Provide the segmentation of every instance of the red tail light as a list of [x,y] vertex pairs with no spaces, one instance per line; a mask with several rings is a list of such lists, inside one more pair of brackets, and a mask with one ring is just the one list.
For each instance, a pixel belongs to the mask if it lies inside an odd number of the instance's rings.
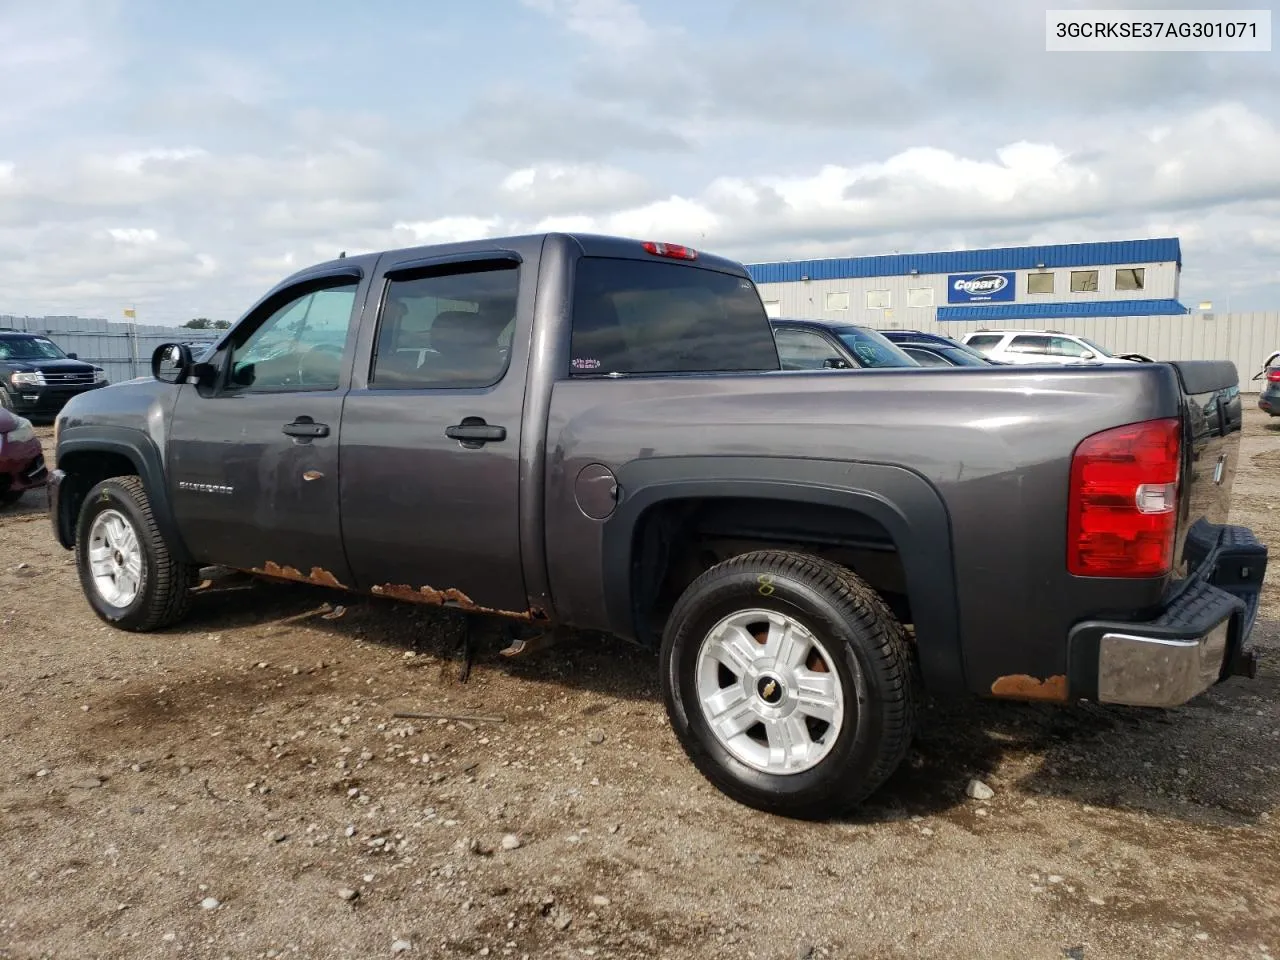
[[1268,370],[1267,381],[1270,382],[1280,382],[1280,368]]
[[1073,455],[1070,483],[1067,566],[1072,575],[1106,577],[1151,577],[1164,575],[1172,568],[1177,519],[1177,499],[1180,476],[1181,424],[1176,417],[1132,424],[1094,434],[1080,443]]
[[647,252],[656,256],[685,260],[696,260],[698,255],[696,250],[685,246],[667,243],[646,241],[641,244]]

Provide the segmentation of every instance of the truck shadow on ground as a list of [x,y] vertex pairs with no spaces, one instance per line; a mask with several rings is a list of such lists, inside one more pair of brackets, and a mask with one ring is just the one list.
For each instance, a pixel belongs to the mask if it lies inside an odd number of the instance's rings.
[[[1280,677],[1265,658],[1261,675],[1253,682],[1234,678],[1175,711],[1143,710],[1082,703],[1061,706],[980,700],[924,701],[916,741],[901,768],[853,818],[853,822],[876,822],[909,816],[946,814],[968,809],[964,789],[971,778],[983,779],[1002,796],[1058,798],[1099,807],[1147,813],[1203,826],[1247,826],[1272,813],[1280,801],[1280,739],[1276,738]],[[343,656],[349,670],[354,665],[355,641],[432,657],[439,668],[434,682],[464,694],[469,686],[458,678],[464,617],[458,614],[292,585],[258,585],[224,597],[218,591],[201,598],[184,629],[223,631],[302,613],[322,602],[347,605],[341,619],[306,618],[305,626],[353,642],[352,654]],[[493,672],[531,687],[584,692],[583,713],[596,710],[600,699],[657,703],[659,695],[657,653],[600,634],[572,634],[553,648],[512,658],[498,654],[507,641],[505,621],[473,617],[471,631],[475,676]],[[1273,646],[1280,624],[1260,621],[1254,634]],[[472,683],[479,704],[491,693]],[[526,698],[532,703],[545,696],[530,688]]]

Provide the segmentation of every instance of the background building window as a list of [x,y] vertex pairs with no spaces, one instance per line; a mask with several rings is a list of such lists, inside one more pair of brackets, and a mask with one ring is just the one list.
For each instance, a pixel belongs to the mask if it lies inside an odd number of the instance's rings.
[[914,308],[928,308],[934,306],[934,290],[931,286],[930,287],[914,288],[908,290],[908,306]]
[[1096,292],[1098,288],[1098,270],[1089,270],[1072,271],[1070,276],[1071,292]]
[[772,318],[777,318],[781,316],[780,301],[767,301],[763,301],[765,310],[766,316]]
[[866,303],[867,309],[889,309],[891,305],[890,290],[872,290],[867,292],[866,297]]
[[1027,294],[1050,294],[1054,293],[1055,284],[1054,279],[1055,275],[1051,272],[1028,273],[1027,280]]
[[847,292],[830,292],[826,294],[826,310],[831,311],[841,311],[848,310],[850,306],[850,294]]
[[1117,268],[1115,279],[1115,287],[1117,291],[1123,290],[1127,291],[1144,289],[1145,273],[1145,268]]

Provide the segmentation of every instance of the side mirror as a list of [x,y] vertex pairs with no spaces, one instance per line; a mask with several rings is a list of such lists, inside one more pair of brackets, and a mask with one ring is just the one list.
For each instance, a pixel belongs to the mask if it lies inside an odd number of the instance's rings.
[[822,365],[824,369],[848,369],[849,365],[846,361],[838,357],[829,357],[824,360]]
[[66,353],[67,358],[74,360],[78,360],[78,354],[74,352]]
[[191,374],[194,363],[190,348],[183,343],[167,343],[157,347],[152,356],[151,365],[153,377],[160,382],[175,384],[184,383]]
[[1096,354],[1092,351],[1086,350],[1081,354],[1081,358],[1086,361],[1096,359]]

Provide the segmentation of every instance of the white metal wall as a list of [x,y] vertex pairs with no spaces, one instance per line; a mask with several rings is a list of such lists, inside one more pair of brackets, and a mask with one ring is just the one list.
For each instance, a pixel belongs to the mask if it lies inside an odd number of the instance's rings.
[[23,317],[0,314],[0,327],[41,334],[48,337],[65,351],[77,353],[79,359],[104,367],[110,381],[114,383],[150,374],[151,355],[157,346],[171,341],[209,341],[217,338],[218,332],[185,328],[113,322],[107,320],[72,317]]
[[[933,321],[937,307],[948,306],[948,273],[910,276],[901,275],[869,278],[799,281],[759,285],[760,296],[768,304],[776,303],[776,314],[783,317],[838,319],[875,326],[886,326],[894,322],[907,327]],[[1116,265],[1076,268],[1055,268],[1043,271],[988,271],[993,272],[1015,272],[1016,278],[1015,303],[1043,303],[1104,301],[1134,299],[1177,299],[1179,274],[1176,262],[1160,263],[1134,264],[1145,269],[1144,289],[1135,291],[1116,291],[1115,284]],[[1070,274],[1077,269],[1098,270],[1098,291],[1070,293]],[[1027,294],[1027,275],[1034,272],[1054,273],[1054,294]],[[932,291],[932,304],[927,307],[911,307],[909,290],[922,288]],[[888,309],[868,308],[867,294],[872,291],[888,292]],[[829,294],[848,294],[848,310],[829,309]]]
[[1158,360],[1226,359],[1235,363],[1243,392],[1254,393],[1260,391],[1261,382],[1250,380],[1272,352],[1280,351],[1280,312],[1229,313],[1199,313],[1170,317],[1124,317],[1045,321],[1006,321],[998,323],[944,322],[913,328],[943,333],[959,340],[964,334],[981,329],[1038,330],[1051,329],[1087,337],[1116,353],[1139,353]]

